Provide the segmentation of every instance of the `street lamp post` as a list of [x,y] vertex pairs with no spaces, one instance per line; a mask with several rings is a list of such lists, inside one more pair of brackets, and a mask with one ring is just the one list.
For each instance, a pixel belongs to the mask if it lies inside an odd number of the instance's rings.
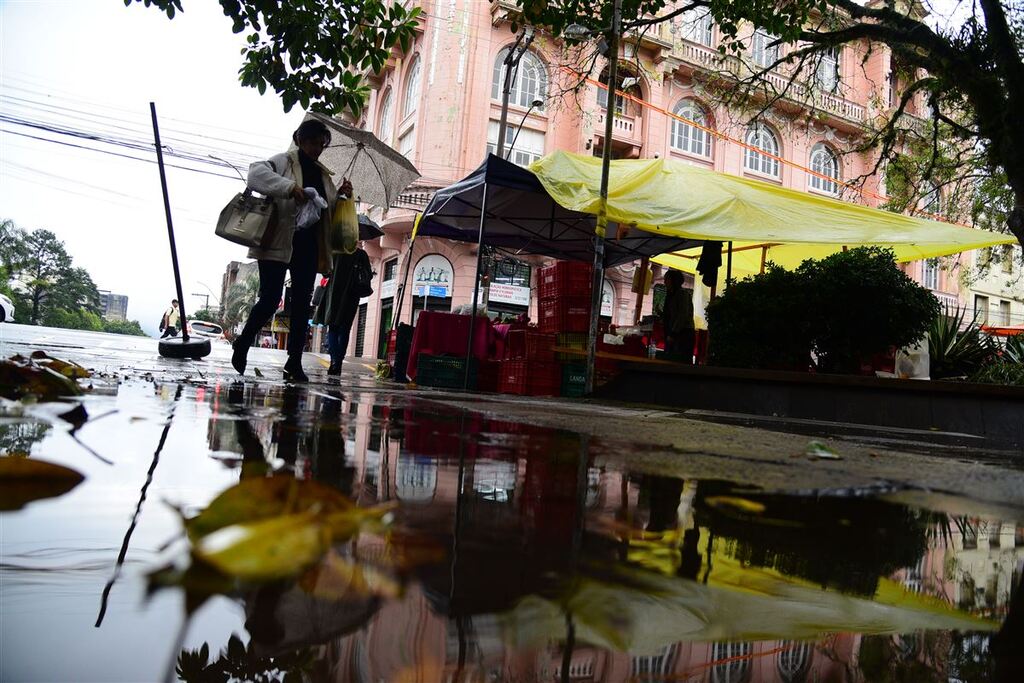
[[621,10],[622,0],[614,0],[613,17],[608,43],[608,70],[605,127],[602,154],[599,212],[593,241],[594,247],[591,312],[587,351],[587,363],[585,377],[585,392],[588,396],[593,390],[598,328],[603,291],[604,274],[605,238],[608,220],[607,215],[607,204],[611,154],[611,144],[615,113],[615,98],[617,87],[617,70],[619,35],[621,28]]
[[529,108],[524,115],[510,144],[508,152],[502,157],[507,160],[514,149],[515,144],[527,118],[533,110],[535,108],[543,104],[543,99],[533,99]]
[[534,29],[527,25],[518,36],[515,43],[510,49],[503,62],[505,69],[503,85],[501,111],[496,149],[498,157],[504,158],[505,137],[507,125],[509,99],[512,83],[513,69],[517,70],[519,62],[534,39]]

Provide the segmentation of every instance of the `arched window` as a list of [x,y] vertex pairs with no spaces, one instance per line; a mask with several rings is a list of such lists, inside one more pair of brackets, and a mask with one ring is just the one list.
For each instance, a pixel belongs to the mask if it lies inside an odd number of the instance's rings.
[[840,53],[838,47],[831,47],[821,54],[815,70],[814,79],[817,86],[823,90],[830,92],[834,91],[839,84],[840,74],[839,57]]
[[[710,133],[689,123],[673,118],[670,142],[672,148],[703,157],[710,157],[712,150]],[[695,101],[691,99],[683,99],[672,109],[675,115],[704,127],[708,127],[708,117],[704,109]]]
[[712,667],[711,674],[711,683],[747,683],[750,674],[752,647],[750,642],[721,642],[712,644],[711,661],[719,662]]
[[384,94],[380,108],[380,113],[378,135],[383,142],[390,145],[392,137],[393,119],[392,92],[389,88]]
[[777,658],[777,668],[781,678],[786,683],[796,683],[803,680],[808,670],[812,652],[812,643],[793,641],[782,641]]
[[429,458],[403,453],[399,457],[396,469],[396,494],[399,499],[406,502],[425,502],[433,499],[436,487],[437,477],[437,462]]
[[778,177],[780,173],[779,153],[780,149],[778,140],[774,133],[765,125],[758,123],[748,127],[745,142],[751,147],[745,148],[744,161],[744,167],[749,170],[773,177]]
[[[538,99],[544,102],[547,94],[547,74],[543,61],[531,51],[526,51],[522,56],[517,70],[513,70],[514,80],[510,85],[509,103],[525,108],[530,107],[533,101]],[[498,53],[493,70],[491,96],[493,100],[501,101],[506,67],[504,63],[510,48],[505,48]],[[544,104],[537,106],[535,111],[544,111]]]
[[812,147],[810,155],[810,168],[816,175],[809,175],[809,185],[812,189],[834,195],[838,193],[839,165],[838,159],[834,152],[824,143],[818,143]]
[[[637,99],[641,99],[641,92],[638,85],[639,79],[621,68],[617,73],[617,90]],[[636,116],[639,114],[637,104],[616,93],[615,100],[616,115]],[[597,92],[597,102],[601,109],[607,109],[608,89],[598,87]],[[608,84],[608,73],[607,68],[599,77],[599,83]],[[623,87],[623,83],[628,80],[630,85]]]
[[403,119],[416,111],[420,97],[421,77],[421,59],[417,56],[409,70],[406,80],[402,111],[402,117]]

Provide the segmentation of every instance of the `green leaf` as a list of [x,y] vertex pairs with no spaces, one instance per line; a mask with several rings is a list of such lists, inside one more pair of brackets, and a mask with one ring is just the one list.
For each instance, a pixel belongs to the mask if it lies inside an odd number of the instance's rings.
[[263,581],[291,576],[317,561],[326,551],[330,543],[330,534],[313,513],[280,516],[267,520],[233,525],[222,528],[202,538],[194,547],[195,556],[227,575],[247,580]]
[[84,475],[77,471],[60,465],[32,458],[10,456],[0,457],[0,511],[10,511],[20,509],[30,502],[60,496],[72,490],[84,480]]

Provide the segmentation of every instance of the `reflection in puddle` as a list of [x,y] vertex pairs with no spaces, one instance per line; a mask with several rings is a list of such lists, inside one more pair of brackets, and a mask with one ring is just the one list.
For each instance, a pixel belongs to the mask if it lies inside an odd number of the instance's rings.
[[[487,418],[392,394],[346,393],[239,383],[148,391],[129,383],[100,407],[122,409],[90,443],[116,465],[89,463],[65,433],[26,421],[0,425],[3,450],[87,465],[87,481],[74,492],[3,516],[3,680],[155,680],[172,668],[181,680],[486,681],[835,681],[998,680],[995,630],[1019,628],[1024,529],[1017,519],[959,518],[864,497],[778,495],[724,481],[679,479],[626,469],[587,436]],[[391,527],[335,543],[328,554],[293,580],[247,584],[187,567],[180,521],[168,501],[193,517],[230,486],[275,474],[329,485],[362,507],[397,502]],[[147,573],[168,562],[179,577],[147,598]],[[166,434],[163,419],[136,420],[133,415],[165,416],[173,404],[175,413]],[[106,614],[99,629],[92,628],[102,592]],[[65,664],[46,654],[56,645],[67,651]]]

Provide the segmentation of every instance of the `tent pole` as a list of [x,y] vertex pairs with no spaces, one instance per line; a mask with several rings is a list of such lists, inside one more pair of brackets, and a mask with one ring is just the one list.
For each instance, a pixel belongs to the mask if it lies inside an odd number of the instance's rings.
[[607,213],[607,204],[613,130],[616,106],[619,35],[621,28],[622,0],[614,0],[612,23],[607,42],[608,46],[607,56],[608,64],[607,95],[605,111],[605,127],[603,139],[599,213],[593,241],[594,251],[591,310],[587,350],[584,395],[589,395],[593,393],[598,328],[603,292],[605,257],[605,236],[608,222]]
[[732,269],[733,247],[733,241],[730,240],[728,243],[727,264],[726,282],[725,283],[727,289],[732,283]]
[[474,338],[482,261],[482,251],[488,194],[488,185],[485,180],[483,187],[483,195],[481,204],[480,219],[478,232],[477,253],[475,277],[473,281],[473,289],[471,315],[467,345],[463,389],[467,391],[469,387],[470,367]]
[[639,324],[646,292],[647,273],[649,269],[649,258],[645,256],[641,258],[638,279],[638,289],[636,303],[634,312],[633,323],[635,325]]
[[[415,242],[415,238],[411,238],[406,256],[406,262],[404,265],[404,272],[401,277],[401,287],[397,299],[394,313],[392,317],[392,330],[396,329],[399,323],[406,294],[409,284],[408,279],[411,272],[411,266]],[[410,314],[410,326],[412,322],[412,311]]]
[[766,246],[762,246],[762,250],[760,266],[760,272],[762,275],[765,271],[768,247]]

